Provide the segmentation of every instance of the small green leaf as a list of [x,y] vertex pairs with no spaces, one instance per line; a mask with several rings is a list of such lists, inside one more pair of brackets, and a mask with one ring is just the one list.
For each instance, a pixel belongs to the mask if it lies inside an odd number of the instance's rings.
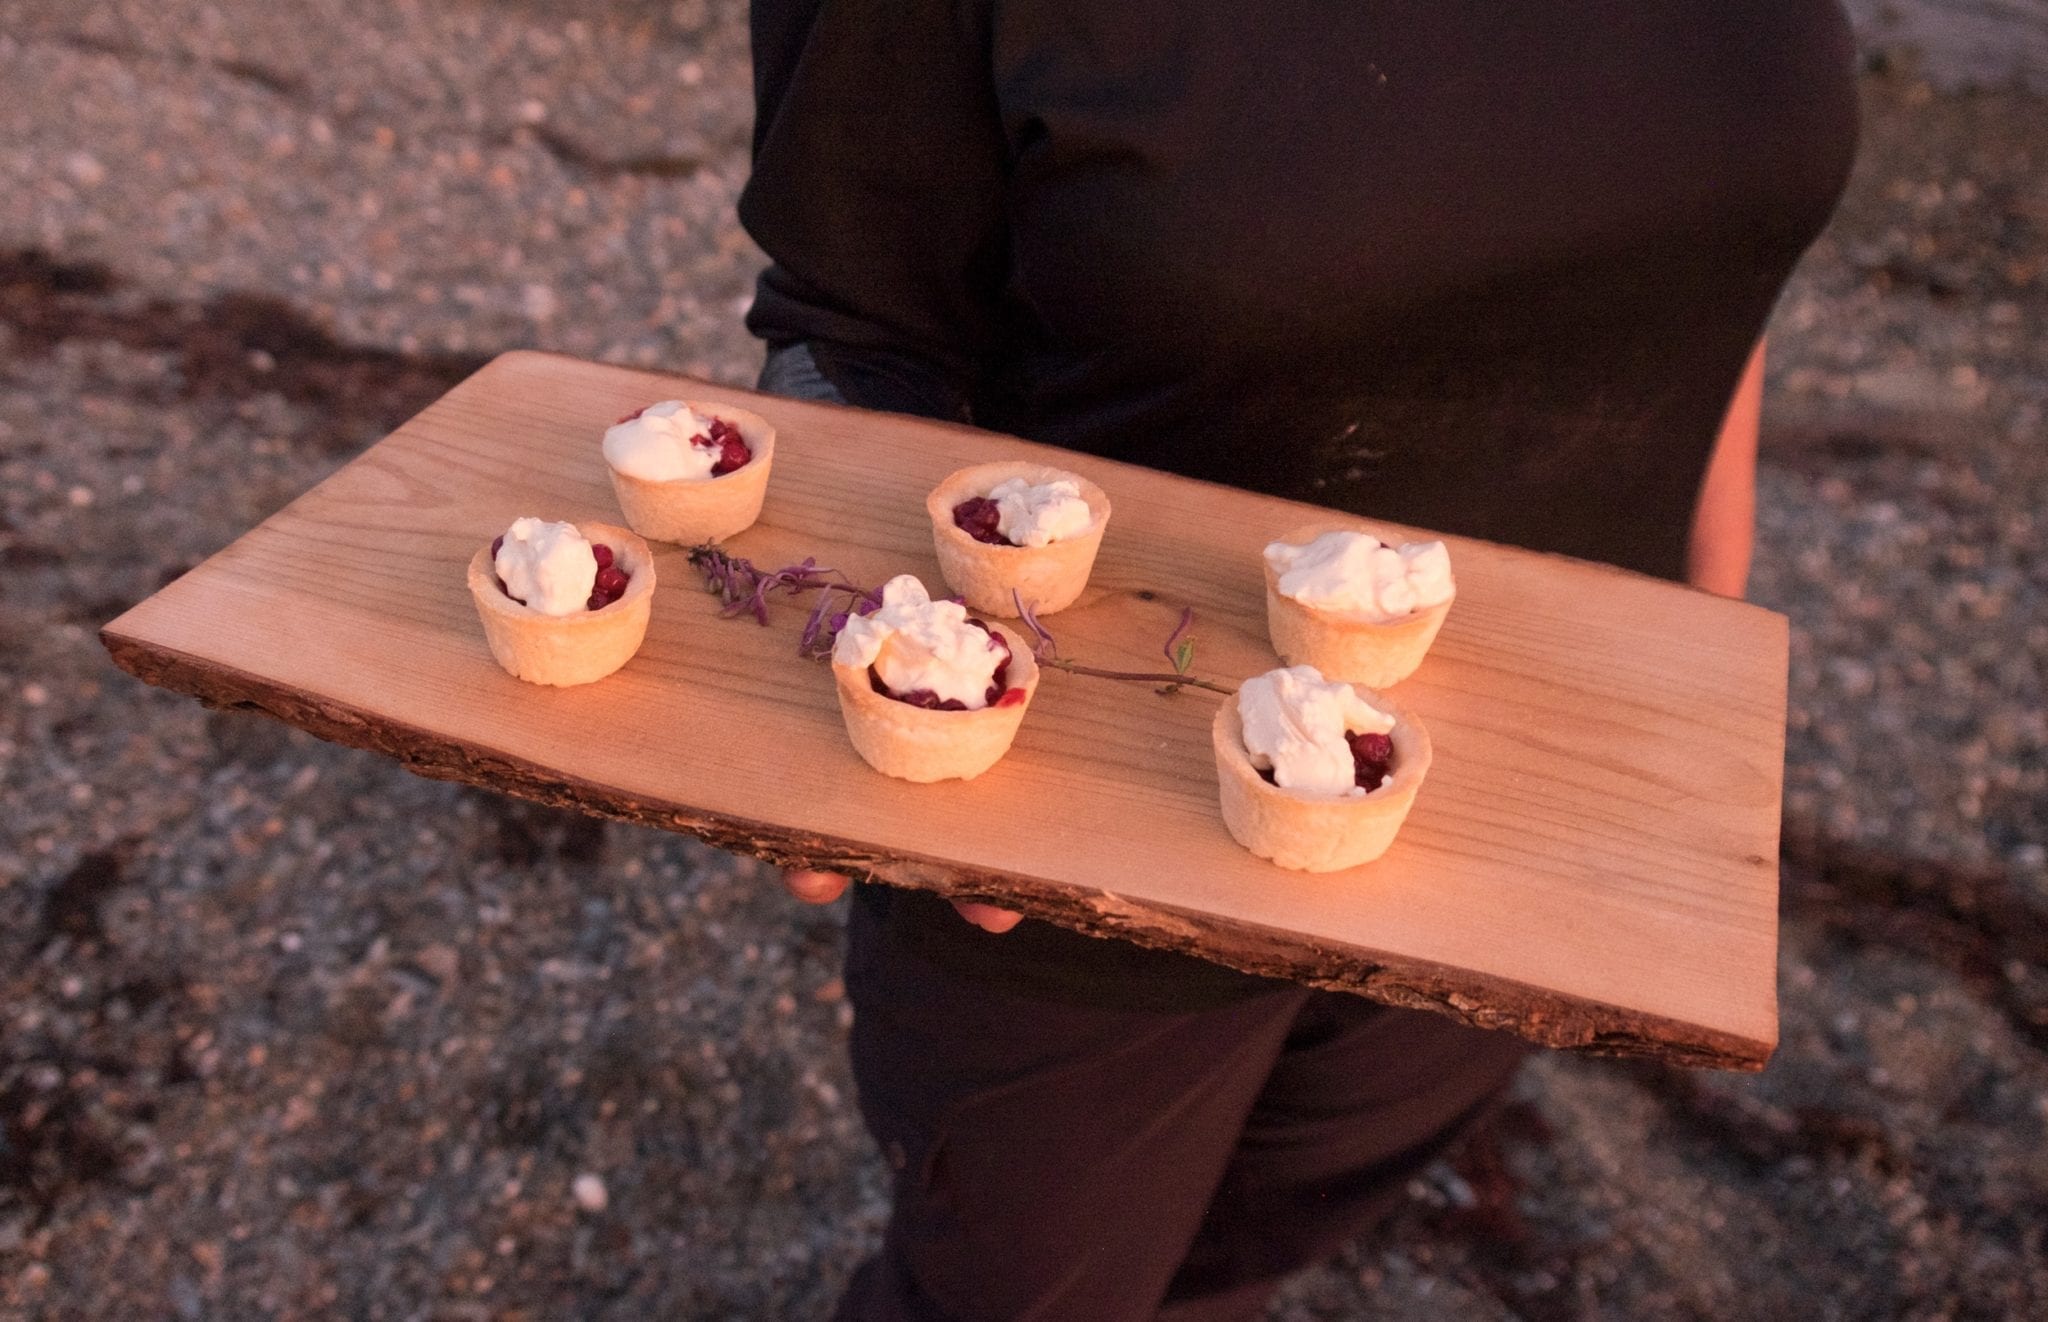
[[1186,674],[1191,667],[1194,651],[1194,644],[1192,639],[1182,639],[1175,648],[1172,659],[1177,673]]

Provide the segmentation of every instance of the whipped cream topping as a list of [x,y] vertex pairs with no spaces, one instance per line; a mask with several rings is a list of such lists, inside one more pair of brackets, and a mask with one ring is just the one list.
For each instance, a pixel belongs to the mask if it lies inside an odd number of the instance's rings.
[[646,481],[707,480],[720,457],[718,446],[696,443],[709,437],[712,419],[693,410],[680,400],[668,400],[648,406],[640,415],[606,429],[602,446],[605,459],[618,472]]
[[998,532],[1014,546],[1037,547],[1085,533],[1093,522],[1093,513],[1075,481],[1066,478],[1036,485],[1018,477],[997,484],[987,495],[999,508]]
[[1389,622],[1450,600],[1455,590],[1447,547],[1440,541],[1415,542],[1392,547],[1361,531],[1332,531],[1299,546],[1277,541],[1265,547],[1264,556],[1278,577],[1278,592],[1311,608],[1351,612],[1379,622]]
[[833,654],[835,663],[863,668],[873,666],[882,683],[898,695],[926,689],[943,701],[956,698],[968,709],[984,708],[995,670],[1007,655],[989,632],[968,623],[966,608],[957,602],[933,601],[919,579],[906,573],[889,580],[882,589],[883,606],[865,616],[850,616],[838,633]]
[[521,516],[507,530],[494,559],[494,569],[510,595],[543,614],[561,616],[585,610],[598,572],[592,546],[573,524]]
[[1245,747],[1255,768],[1272,771],[1276,786],[1303,793],[1332,796],[1361,796],[1368,792],[1356,783],[1356,764],[1345,733],[1388,733],[1395,723],[1392,717],[1371,705],[1349,684],[1327,681],[1315,667],[1303,665],[1273,670],[1244,681],[1237,693]]

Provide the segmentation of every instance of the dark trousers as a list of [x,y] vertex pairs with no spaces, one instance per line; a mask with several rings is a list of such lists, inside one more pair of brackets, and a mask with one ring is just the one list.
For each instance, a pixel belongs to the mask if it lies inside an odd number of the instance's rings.
[[1504,1087],[1526,1047],[1516,1039],[1342,994],[1267,983],[1251,998],[1197,1011],[1111,1009],[1053,1001],[950,971],[900,947],[877,951],[878,936],[851,924],[847,984],[856,1011],[851,1053],[864,1116],[895,1173],[895,1204],[882,1251],[859,1270],[836,1315],[841,1322],[1214,1322],[1257,1317],[1280,1277],[1327,1255],[1389,1211],[1416,1172]]

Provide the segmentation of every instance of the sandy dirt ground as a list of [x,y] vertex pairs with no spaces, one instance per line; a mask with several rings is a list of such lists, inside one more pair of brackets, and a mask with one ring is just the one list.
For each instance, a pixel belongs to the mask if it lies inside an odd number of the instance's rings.
[[[853,1113],[836,911],[793,905],[767,868],[669,835],[555,813],[412,776],[385,761],[138,685],[108,664],[95,629],[342,463],[498,350],[529,345],[750,383],[759,353],[738,325],[760,258],[732,219],[751,119],[742,5],[528,0],[0,0],[0,615],[0,1318],[821,1318],[886,1216],[886,1171]],[[1784,866],[1781,1051],[1760,1076],[1729,1076],[1555,1054],[1534,1062],[1500,1121],[1416,1183],[1394,1223],[1286,1286],[1271,1319],[2026,1318],[2048,1315],[2048,449],[2048,19],[2023,0],[1958,0],[1946,6],[1863,5],[1865,145],[1849,199],[1801,269],[1774,322],[1754,598],[1790,616],[1794,639]]]

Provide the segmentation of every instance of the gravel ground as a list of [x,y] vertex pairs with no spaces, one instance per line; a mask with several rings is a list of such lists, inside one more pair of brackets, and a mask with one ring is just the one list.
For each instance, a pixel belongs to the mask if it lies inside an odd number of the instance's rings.
[[[0,4],[0,497],[0,1317],[801,1318],[822,1316],[885,1216],[885,1175],[852,1111],[835,913],[790,904],[766,869],[683,840],[416,779],[381,760],[139,686],[106,663],[95,627],[266,515],[500,349],[532,345],[748,382],[759,354],[737,325],[758,258],[731,219],[749,124],[741,6],[551,0]],[[2020,1318],[2048,1315],[2048,608],[2048,117],[2038,8],[1958,0],[1948,7],[1856,5],[1869,16],[1865,151],[1849,201],[1802,269],[1775,325],[1754,596],[1793,618],[1780,1054],[1762,1076],[1736,1078],[1552,1054],[1533,1065],[1502,1121],[1424,1179],[1389,1230],[1290,1284],[1271,1318]]]

